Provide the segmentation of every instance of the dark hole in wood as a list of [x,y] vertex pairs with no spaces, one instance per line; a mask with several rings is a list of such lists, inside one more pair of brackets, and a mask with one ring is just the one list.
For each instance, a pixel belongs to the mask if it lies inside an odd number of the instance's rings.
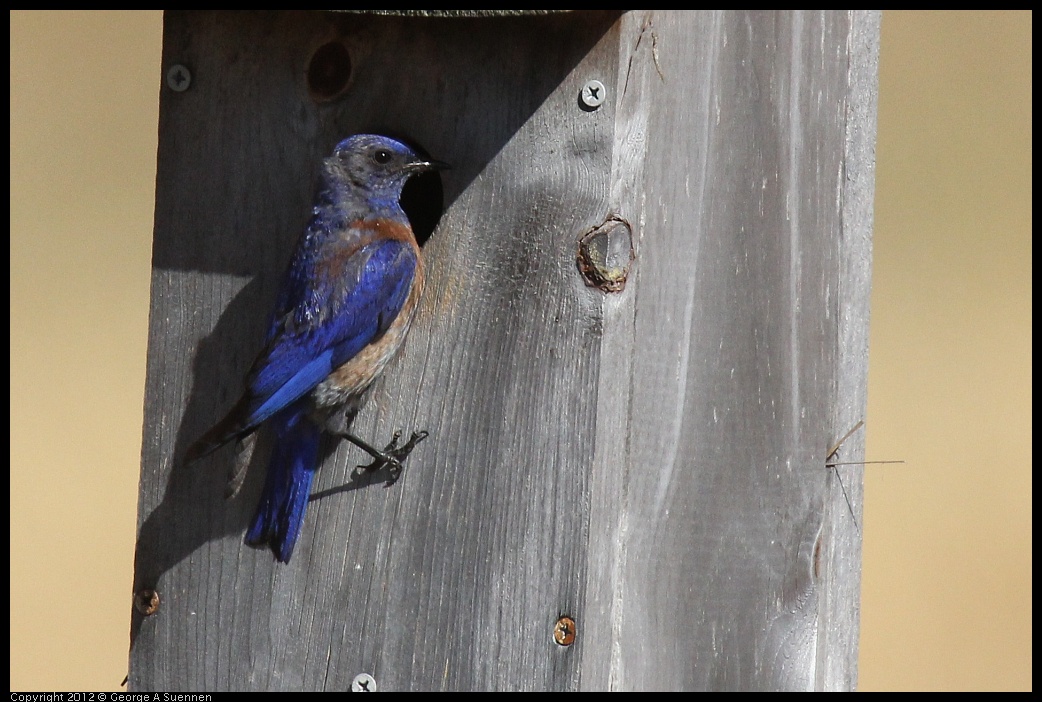
[[340,96],[347,88],[351,73],[351,62],[349,54],[345,46],[337,40],[326,44],[318,48],[313,55],[307,70],[307,80],[310,93],[316,101],[330,101]]
[[440,172],[425,172],[410,178],[403,189],[400,202],[409,219],[418,242],[421,247],[426,243],[440,220],[444,210],[444,192]]

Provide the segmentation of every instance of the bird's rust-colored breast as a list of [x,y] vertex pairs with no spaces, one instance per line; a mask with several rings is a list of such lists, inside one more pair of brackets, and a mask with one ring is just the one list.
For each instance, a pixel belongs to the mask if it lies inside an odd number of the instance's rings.
[[316,266],[315,274],[322,280],[334,280],[346,268],[350,259],[366,246],[374,242],[384,240],[395,240],[410,244],[419,263],[420,261],[420,250],[410,226],[384,217],[378,219],[361,219],[353,221],[339,232],[339,242],[331,249],[331,253],[324,257]]
[[312,399],[317,407],[335,406],[364,391],[383,370],[397,352],[404,340],[421,297],[425,280],[423,263],[419,247],[410,228],[406,225],[384,219],[380,220],[363,220],[352,224],[365,234],[359,237],[359,245],[350,248],[354,251],[371,242],[382,239],[405,241],[412,247],[416,262],[412,284],[407,298],[398,314],[384,333],[335,370],[312,391]]

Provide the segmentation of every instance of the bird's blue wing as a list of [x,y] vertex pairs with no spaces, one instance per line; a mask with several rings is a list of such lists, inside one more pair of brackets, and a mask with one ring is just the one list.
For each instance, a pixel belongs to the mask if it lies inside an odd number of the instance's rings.
[[400,312],[407,298],[414,278],[417,261],[411,245],[397,240],[381,240],[370,244],[355,252],[334,280],[312,281],[312,285],[327,292],[325,303],[313,312],[298,315],[299,309],[289,313],[277,332],[247,378],[247,392],[250,396],[245,416],[240,418],[240,428],[255,427],[311,390],[334,370],[349,360],[383,333]]

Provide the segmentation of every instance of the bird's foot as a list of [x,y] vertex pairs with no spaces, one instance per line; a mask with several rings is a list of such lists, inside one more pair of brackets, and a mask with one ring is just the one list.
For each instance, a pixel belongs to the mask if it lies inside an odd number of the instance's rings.
[[359,466],[359,468],[372,472],[387,466],[390,476],[384,487],[390,487],[399,479],[404,469],[404,462],[416,445],[429,436],[426,430],[412,433],[408,441],[401,445],[397,445],[403,432],[398,431],[394,433],[390,442],[382,451],[363,446],[359,442],[355,443],[368,452],[374,459],[370,464]]

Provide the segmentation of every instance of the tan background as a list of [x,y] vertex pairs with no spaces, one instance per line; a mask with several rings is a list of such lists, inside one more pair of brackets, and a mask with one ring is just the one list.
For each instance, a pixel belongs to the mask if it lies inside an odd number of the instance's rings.
[[[883,23],[868,421],[868,458],[907,460],[906,465],[866,467],[860,689],[1030,689],[1032,668],[1031,491],[1031,13],[979,13],[886,13]],[[11,690],[116,690],[126,672],[146,345],[162,23],[161,13],[11,13]]]

